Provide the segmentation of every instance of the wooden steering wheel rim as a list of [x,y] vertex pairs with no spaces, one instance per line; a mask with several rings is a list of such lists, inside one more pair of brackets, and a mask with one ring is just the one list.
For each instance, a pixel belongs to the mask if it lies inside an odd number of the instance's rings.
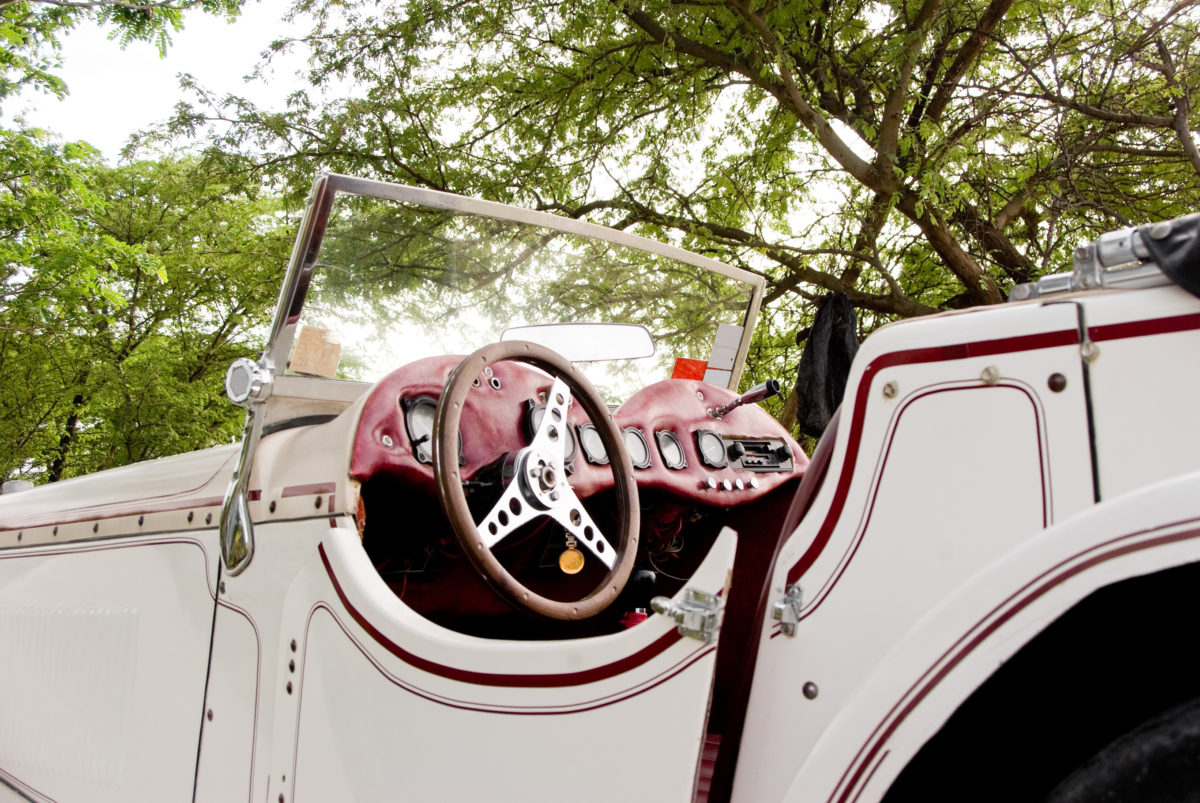
[[[593,386],[575,366],[552,350],[536,344],[522,341],[506,341],[485,346],[465,358],[450,374],[437,407],[433,445],[433,467],[440,503],[467,557],[498,594],[515,606],[551,619],[572,620],[588,618],[601,612],[617,598],[630,576],[636,556],[639,531],[639,503],[633,467],[616,422]],[[618,535],[614,546],[616,561],[602,582],[585,597],[574,601],[559,601],[537,594],[518,581],[499,561],[484,542],[466,501],[458,459],[458,435],[463,407],[475,381],[489,365],[506,360],[527,363],[563,380],[593,422],[609,457],[609,465],[614,476],[618,510]]]

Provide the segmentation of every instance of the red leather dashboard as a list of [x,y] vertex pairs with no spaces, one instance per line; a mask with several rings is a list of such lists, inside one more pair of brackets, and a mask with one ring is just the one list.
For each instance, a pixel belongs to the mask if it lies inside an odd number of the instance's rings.
[[[663,491],[680,499],[727,508],[751,501],[803,473],[808,461],[802,450],[773,417],[756,405],[741,406],[718,420],[706,412],[737,397],[731,392],[696,380],[660,380],[636,393],[613,414],[620,428],[636,427],[642,431],[649,446],[649,467],[634,470],[639,488]],[[372,389],[365,404],[355,438],[350,475],[362,482],[382,474],[432,494],[436,493],[432,465],[419,459],[405,423],[406,405],[421,397],[439,398],[447,378],[462,357],[450,356],[424,359],[397,369]],[[502,362],[492,366],[493,377],[482,377],[465,404],[461,427],[463,474],[467,479],[505,453],[517,451],[528,443],[526,420],[528,406],[549,388],[552,380],[544,372],[522,363]],[[608,465],[595,465],[585,457],[576,429],[577,446],[569,482],[583,499],[614,484]],[[703,429],[715,433],[730,450],[729,465],[713,468],[702,459],[697,446],[697,433]],[[687,464],[680,469],[668,469],[656,440],[657,431],[674,432]],[[772,452],[752,470],[731,456],[746,447]],[[575,426],[588,423],[579,405],[574,405],[568,417]]]

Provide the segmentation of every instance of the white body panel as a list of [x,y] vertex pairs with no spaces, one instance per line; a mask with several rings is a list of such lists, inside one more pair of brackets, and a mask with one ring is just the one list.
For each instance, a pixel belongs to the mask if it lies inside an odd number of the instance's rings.
[[216,561],[215,536],[211,532],[195,536],[149,536],[137,539],[0,552],[0,636],[4,657],[0,662],[0,754],[0,778],[34,799],[81,800],[186,800],[191,797],[215,593]]
[[[1100,341],[1100,356],[1088,366],[1097,435],[1097,462],[1104,501],[1095,506],[1083,378],[1075,303],[1029,304],[890,327],[864,344],[851,375],[829,474],[809,514],[779,554],[773,591],[798,579],[806,600],[795,639],[765,626],[734,794],[734,800],[872,800],[881,797],[904,764],[970,693],[1006,658],[1089,592],[1122,578],[1200,559],[1197,539],[1112,560],[1055,585],[1024,606],[1012,601],[1053,567],[1069,567],[1104,542],[1172,529],[1167,525],[1200,516],[1198,485],[1200,427],[1183,425],[1197,379],[1182,371],[1200,338],[1197,300],[1171,286],[1131,294],[1103,294],[1083,300],[1088,331]],[[757,760],[783,738],[804,760],[797,764]],[[812,701],[794,691],[807,680],[817,684],[821,694]],[[1050,391],[1047,378],[1057,372],[1067,379],[1063,391]],[[990,365],[998,376],[980,379]],[[1109,325],[1133,319],[1123,330]],[[882,389],[895,382],[894,397]]]
[[[258,532],[259,565],[274,567],[271,576],[251,571],[227,580],[222,605],[245,613],[264,649],[254,717],[254,796],[295,800],[370,799],[395,794],[398,777],[416,799],[486,799],[508,779],[524,800],[561,800],[566,788],[572,800],[609,800],[635,781],[649,800],[690,800],[702,739],[716,646],[678,636],[672,623],[659,616],[612,636],[561,642],[511,642],[473,638],[440,628],[414,613],[385,586],[365,556],[352,526],[330,527],[327,518],[262,526]],[[246,729],[245,686],[222,693],[210,684],[209,705],[216,713],[206,729],[201,755],[200,798],[217,800],[234,791],[248,757],[229,753],[230,763],[208,760],[209,744],[222,733],[213,724],[230,720],[239,733]],[[729,531],[716,544],[689,586],[721,592],[737,538]],[[229,664],[248,677],[253,671],[252,639],[243,636],[215,642],[214,667]],[[218,618],[218,634],[226,620],[244,630],[223,608]],[[456,756],[455,772],[444,761]],[[217,742],[218,756],[228,747]]]

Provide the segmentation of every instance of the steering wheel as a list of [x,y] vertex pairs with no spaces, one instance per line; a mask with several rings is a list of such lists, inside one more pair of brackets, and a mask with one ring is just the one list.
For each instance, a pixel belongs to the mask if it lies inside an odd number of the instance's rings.
[[[433,445],[433,466],[440,502],[467,557],[493,588],[513,605],[549,618],[563,620],[583,619],[599,613],[617,598],[630,576],[636,555],[639,505],[632,464],[614,420],[594,387],[571,363],[548,348],[524,341],[506,341],[483,347],[467,357],[451,372],[437,407]],[[492,364],[506,360],[530,364],[550,374],[554,380],[547,395],[545,412],[530,443],[511,458],[515,473],[494,506],[477,525],[467,505],[458,460],[458,434],[463,407],[476,379]],[[540,517],[551,518],[608,569],[605,579],[586,596],[575,601],[559,601],[539,595],[518,581],[496,558],[492,549],[521,526]],[[572,393],[593,422],[606,450],[615,481],[618,512],[617,534],[611,540],[595,524],[566,480],[567,412]]]

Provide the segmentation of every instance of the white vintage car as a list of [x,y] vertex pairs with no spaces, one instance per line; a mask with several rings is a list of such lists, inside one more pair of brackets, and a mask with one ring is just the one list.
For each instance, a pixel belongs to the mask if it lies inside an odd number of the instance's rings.
[[226,391],[249,410],[243,442],[9,494],[0,499],[0,798],[70,801],[254,800],[775,801],[1102,799],[1167,800],[1200,784],[1200,663],[1190,635],[1200,618],[1200,432],[1193,410],[1199,392],[1200,300],[1178,285],[1199,271],[1196,218],[1114,234],[1079,250],[1074,271],[1013,291],[1023,302],[904,322],[876,332],[856,356],[843,405],[810,460],[777,422],[755,404],[771,387],[736,394],[764,286],[761,277],[615,230],[441,193],[328,174],[316,181],[262,358],[231,366]]

